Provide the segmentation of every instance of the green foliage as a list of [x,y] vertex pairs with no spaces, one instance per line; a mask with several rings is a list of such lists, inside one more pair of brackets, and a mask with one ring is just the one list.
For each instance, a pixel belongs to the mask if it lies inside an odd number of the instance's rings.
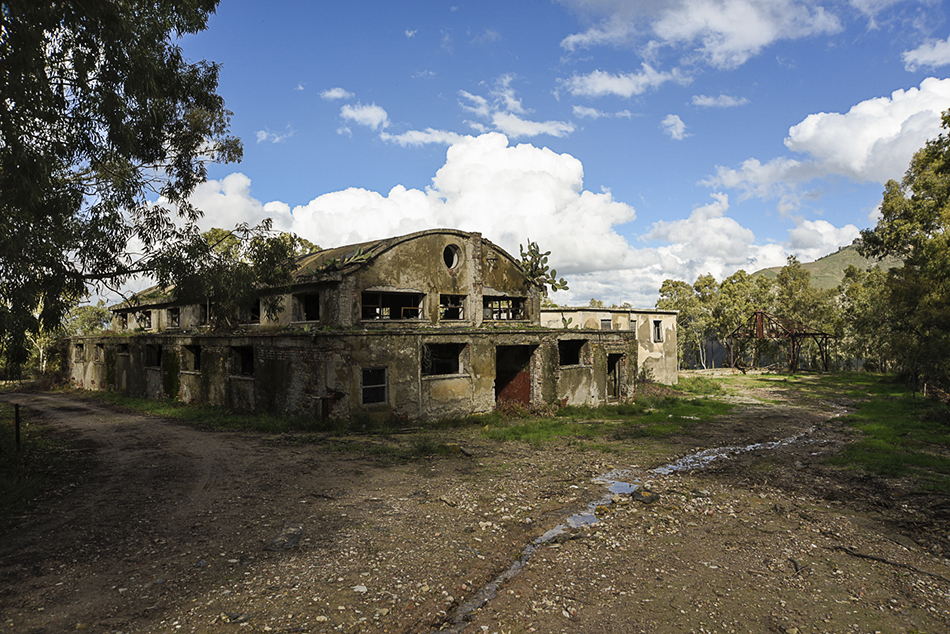
[[528,240],[527,248],[523,245],[519,245],[521,260],[520,265],[527,278],[533,283],[539,285],[544,289],[549,286],[551,291],[564,290],[570,290],[564,278],[558,279],[556,270],[549,268],[547,263],[550,251],[542,253],[537,243]]
[[[856,243],[841,248],[812,262],[802,263],[802,267],[810,273],[811,284],[819,289],[824,290],[834,289],[842,283],[845,272],[849,266],[853,266],[860,270],[865,270],[877,265],[886,270],[903,265],[901,259],[894,257],[887,257],[882,260],[864,257],[859,251],[858,240]],[[753,274],[753,278],[766,277],[773,281],[783,267],[779,266],[759,270]]]
[[782,268],[774,282],[774,301],[771,311],[781,317],[793,320],[814,329],[830,332],[835,329],[835,317],[833,300],[835,295],[835,289],[821,290],[811,284],[811,274],[802,266],[795,256],[789,256],[786,266]]
[[172,288],[173,299],[182,303],[210,303],[213,307],[210,317],[213,330],[230,330],[246,320],[255,303],[260,300],[263,314],[276,317],[282,307],[282,297],[277,293],[261,296],[261,288],[278,289],[291,281],[295,267],[293,257],[297,244],[295,240],[271,231],[269,218],[255,228],[242,223],[230,231],[213,229],[200,235],[198,240],[181,245],[181,249],[168,249],[165,256],[173,260],[163,264],[163,270],[177,270],[175,274],[159,281],[171,284],[177,277],[177,283]]
[[895,350],[892,346],[899,345],[893,325],[893,316],[889,304],[886,300],[888,293],[886,272],[876,267],[864,271],[850,265],[846,270],[839,292],[839,300],[843,325],[842,348],[850,358],[864,360],[864,369],[886,371],[895,355]]
[[[183,0],[169,4],[131,0],[124,2],[4,2],[0,65],[4,91],[0,108],[0,350],[5,362],[14,367],[23,363],[29,353],[28,333],[57,331],[69,308],[84,295],[87,282],[118,285],[132,274],[152,270],[165,248],[197,237],[191,228],[201,213],[189,203],[189,195],[206,177],[206,162],[239,160],[241,143],[227,134],[230,115],[217,91],[218,67],[211,63],[185,61],[177,39],[204,30],[218,0]],[[148,201],[160,195],[162,205]]]
[[662,438],[686,431],[690,426],[727,412],[732,406],[705,399],[689,399],[667,396],[638,397],[635,402],[595,407],[585,406],[569,406],[558,409],[555,416],[533,416],[526,414],[522,417],[512,417],[487,425],[483,431],[486,437],[499,441],[522,441],[537,446],[560,439],[580,439],[589,440],[602,439],[625,440],[648,437]]
[[110,328],[112,319],[112,314],[102,299],[95,305],[74,306],[69,312],[65,320],[64,329],[66,335],[92,335]]
[[708,341],[714,330],[713,317],[716,307],[718,285],[711,275],[699,276],[692,286],[683,281],[667,279],[663,282],[656,306],[661,309],[678,311],[677,320],[677,349],[679,364],[683,366],[694,363],[705,368],[708,362]]
[[[862,254],[875,257],[895,256],[904,259],[904,267],[888,271],[884,294],[893,330],[890,346],[894,359],[901,371],[919,386],[930,382],[950,386],[950,139],[946,132],[929,141],[915,154],[901,183],[891,180],[886,184],[881,209],[881,218],[874,230],[862,231]],[[950,130],[950,109],[943,114],[943,130]]]
[[858,411],[842,419],[863,434],[862,438],[830,461],[835,464],[862,469],[872,474],[889,477],[912,478],[923,489],[950,494],[950,461],[945,452],[950,443],[950,408],[939,400],[914,397],[901,384],[890,382],[880,377],[874,377],[871,383],[855,394],[864,397],[857,402]]
[[724,390],[722,382],[705,376],[693,376],[691,377],[680,377],[673,389],[697,395],[719,395],[723,394]]

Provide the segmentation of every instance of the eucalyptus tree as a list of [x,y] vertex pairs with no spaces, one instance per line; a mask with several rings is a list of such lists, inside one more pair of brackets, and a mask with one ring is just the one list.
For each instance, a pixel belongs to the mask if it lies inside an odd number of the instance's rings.
[[89,282],[117,287],[135,273],[149,272],[162,284],[171,285],[198,263],[170,258],[201,239],[195,225],[201,214],[188,200],[197,185],[206,179],[207,162],[240,160],[241,142],[228,134],[230,114],[218,92],[219,67],[215,63],[186,61],[177,39],[204,30],[218,0],[60,0],[56,1],[10,0],[0,4],[0,301],[0,351],[15,366],[27,358],[26,334],[57,328],[71,305],[83,296]]
[[890,309],[891,341],[900,362],[909,375],[920,383],[932,382],[950,385],[950,139],[946,131],[950,129],[950,109],[942,115],[943,132],[915,153],[901,182],[891,180],[886,184],[881,207],[881,217],[874,229],[862,231],[861,254],[872,257],[897,256],[903,259],[905,265],[888,271],[885,298]]

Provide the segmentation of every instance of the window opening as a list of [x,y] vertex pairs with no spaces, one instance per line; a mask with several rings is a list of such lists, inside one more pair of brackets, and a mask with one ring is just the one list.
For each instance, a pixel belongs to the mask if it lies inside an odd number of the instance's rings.
[[252,324],[259,324],[261,320],[261,300],[254,300],[248,304],[246,309],[247,323]]
[[653,341],[658,343],[663,341],[662,320],[653,320]]
[[120,355],[130,355],[130,348],[129,344],[119,344],[117,354]]
[[448,269],[453,270],[459,265],[461,258],[461,252],[458,246],[451,244],[446,246],[443,252],[443,259],[445,264]]
[[483,301],[483,318],[487,320],[521,320],[526,318],[525,313],[525,298],[511,298],[486,296]]
[[422,304],[424,295],[420,293],[396,293],[374,292],[363,292],[361,314],[363,320],[383,320],[416,319],[422,318]]
[[306,294],[299,294],[294,296],[296,301],[298,321],[319,321],[320,317],[320,309],[319,294],[315,293],[308,293]]
[[581,356],[583,347],[586,342],[585,340],[577,340],[571,339],[567,340],[558,340],[559,366],[579,365],[582,363]]
[[384,366],[380,368],[364,368],[362,371],[362,404],[386,403],[388,401],[387,374],[387,370]]
[[128,328],[128,313],[122,313],[117,315],[118,323],[119,328],[124,330]]
[[603,330],[612,330],[612,320],[610,319],[601,319],[600,322],[600,329]]
[[465,295],[440,295],[440,320],[464,320],[464,305]]
[[178,328],[180,325],[180,307],[172,307],[167,309],[167,314],[169,325],[169,327]]
[[104,344],[95,344],[94,351],[94,362],[104,362]]
[[152,311],[148,310],[140,312],[138,317],[139,327],[145,329],[152,329]]
[[74,349],[74,361],[80,362],[84,360],[84,344],[75,344]]
[[232,347],[232,375],[239,376],[253,377],[255,373],[254,354],[254,348],[249,346]]
[[184,370],[188,371],[197,372],[201,371],[201,347],[196,345],[185,345],[182,350],[183,362]]
[[145,356],[144,365],[147,367],[161,367],[162,351],[162,345],[149,344],[145,346]]
[[198,305],[198,324],[201,326],[209,325],[212,312],[212,305],[207,303],[202,304]]
[[422,349],[422,376],[428,376],[459,374],[462,370],[461,355],[467,344],[453,343],[446,344],[425,344]]

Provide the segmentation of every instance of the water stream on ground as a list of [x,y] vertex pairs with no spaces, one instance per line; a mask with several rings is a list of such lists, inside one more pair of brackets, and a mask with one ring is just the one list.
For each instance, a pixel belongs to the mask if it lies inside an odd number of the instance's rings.
[[[633,495],[644,486],[633,471],[626,469],[615,469],[593,478],[592,482],[603,485],[607,490],[608,494],[588,504],[585,510],[571,515],[565,521],[542,534],[524,548],[519,559],[460,606],[443,624],[443,629],[437,631],[458,634],[465,629],[472,614],[494,598],[500,586],[521,572],[535,551],[543,545],[564,540],[576,529],[599,522],[597,515],[599,509],[612,506],[621,495]],[[701,450],[687,455],[672,463],[647,471],[647,475],[669,475],[675,473],[703,469],[709,466],[712,462],[737,456],[743,453],[760,450],[768,451],[802,441],[804,437],[816,429],[812,427],[802,432],[780,440],[741,446],[720,447]]]

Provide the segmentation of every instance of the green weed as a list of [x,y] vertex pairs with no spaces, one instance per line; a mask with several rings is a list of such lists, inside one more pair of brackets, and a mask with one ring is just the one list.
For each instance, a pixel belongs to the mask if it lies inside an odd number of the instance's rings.
[[[902,385],[885,378],[872,376],[863,378],[852,377],[853,381],[843,385],[852,388],[848,392],[863,396],[863,400],[857,402],[858,411],[843,419],[862,434],[862,439],[848,446],[841,454],[830,459],[831,463],[851,468],[859,468],[875,475],[916,479],[923,490],[950,493],[950,407],[938,401],[913,395]],[[841,386],[842,377],[828,379]]]

